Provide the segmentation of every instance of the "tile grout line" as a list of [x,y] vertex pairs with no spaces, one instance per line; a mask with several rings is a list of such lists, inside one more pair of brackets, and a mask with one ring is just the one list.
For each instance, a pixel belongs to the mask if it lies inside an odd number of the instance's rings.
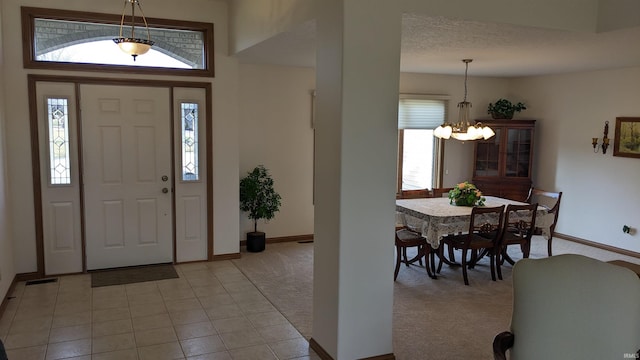
[[[297,331],[301,338],[305,339],[308,345],[308,340],[304,337],[300,331],[287,316],[285,316],[282,312],[263,292],[251,279],[242,269],[238,267],[234,260],[231,260],[231,262],[238,271],[243,274],[245,278],[249,281],[260,294],[277,310],[280,315],[284,317],[291,326]],[[280,359],[278,356],[268,343],[267,345],[276,358],[276,359]],[[255,327],[256,326],[252,324]]]

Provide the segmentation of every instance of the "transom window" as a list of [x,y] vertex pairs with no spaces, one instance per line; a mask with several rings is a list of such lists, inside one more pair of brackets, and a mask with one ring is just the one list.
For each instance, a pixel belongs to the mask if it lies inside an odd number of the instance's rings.
[[136,72],[178,75],[213,76],[213,24],[147,18],[150,28],[150,36],[155,43],[149,52],[140,56],[134,61],[132,57],[122,52],[112,40],[119,35],[120,15],[115,15],[23,7],[22,12],[23,30],[30,42],[24,44],[24,68],[40,68],[99,71],[124,71],[135,66]]

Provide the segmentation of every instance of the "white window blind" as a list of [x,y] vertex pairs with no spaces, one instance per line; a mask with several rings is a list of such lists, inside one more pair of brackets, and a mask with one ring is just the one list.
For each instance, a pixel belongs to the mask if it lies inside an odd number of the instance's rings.
[[398,129],[435,129],[444,122],[447,117],[447,107],[448,100],[442,96],[414,95],[401,95],[399,100],[398,121]]

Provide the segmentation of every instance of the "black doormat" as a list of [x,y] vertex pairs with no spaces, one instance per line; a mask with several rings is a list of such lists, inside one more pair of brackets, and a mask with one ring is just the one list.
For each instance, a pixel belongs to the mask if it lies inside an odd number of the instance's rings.
[[103,270],[99,270],[91,273],[91,286],[96,287],[127,284],[175,278],[179,277],[173,265],[169,264],[163,264],[161,265],[148,265],[135,267]]

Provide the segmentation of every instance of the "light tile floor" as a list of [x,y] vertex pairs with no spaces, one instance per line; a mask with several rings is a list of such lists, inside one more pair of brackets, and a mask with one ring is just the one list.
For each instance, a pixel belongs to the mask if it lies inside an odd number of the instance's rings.
[[231,261],[180,264],[175,267],[180,277],[175,279],[105,287],[91,288],[90,274],[60,276],[57,282],[29,285],[22,282],[17,284],[7,308],[0,321],[0,338],[4,341],[10,360],[51,360],[55,359],[96,360],[152,360],[175,359],[200,360],[254,359],[258,360],[279,359],[320,359],[308,346],[308,342]]

